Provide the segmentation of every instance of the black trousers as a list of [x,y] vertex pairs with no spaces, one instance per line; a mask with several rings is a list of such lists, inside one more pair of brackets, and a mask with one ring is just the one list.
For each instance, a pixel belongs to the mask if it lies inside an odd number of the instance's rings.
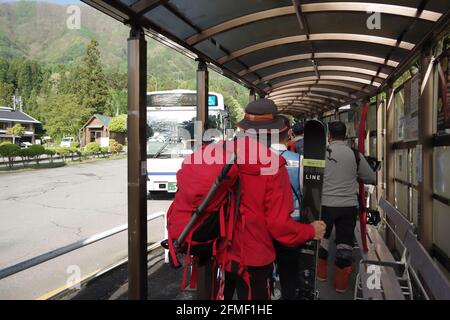
[[276,253],[276,261],[278,273],[279,273],[281,288],[282,299],[287,300],[294,300],[296,297],[296,292],[300,285],[299,282],[299,269],[300,271],[299,257],[300,251],[298,247],[286,247],[275,241],[274,240],[274,245]]
[[354,244],[354,231],[356,223],[357,211],[357,207],[330,207],[322,206],[322,220],[327,224],[325,236],[324,235],[325,240],[322,240],[319,252],[319,257],[322,259],[328,259],[328,248],[327,244],[334,225],[335,229],[336,235],[335,241],[336,245],[336,257],[335,262],[336,266],[343,268],[346,267],[351,266],[353,262],[352,251]]
[[[251,296],[252,300],[270,300],[270,288],[272,279],[273,265],[273,264],[260,267],[248,267],[248,271],[250,276]],[[244,280],[238,275],[227,271],[225,279],[224,298],[226,300],[232,300],[235,291],[239,300],[248,300],[248,287]]]

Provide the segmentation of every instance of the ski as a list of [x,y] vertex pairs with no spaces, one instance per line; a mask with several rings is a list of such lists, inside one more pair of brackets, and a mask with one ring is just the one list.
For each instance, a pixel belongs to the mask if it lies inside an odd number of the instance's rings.
[[[367,219],[366,206],[365,189],[363,181],[358,181],[359,185],[359,192],[358,196],[359,200],[359,219],[363,249],[364,252],[368,252],[367,240],[366,231],[366,221]],[[361,108],[361,115],[359,124],[358,141],[358,150],[364,157],[365,151],[365,127],[368,110],[369,104],[365,103]]]
[[[319,120],[310,120],[305,124],[304,131],[304,157],[302,161],[303,169],[303,187],[302,192],[303,196],[302,205],[302,212],[301,223],[310,223],[321,218],[321,203],[323,180],[325,164],[326,142],[326,134],[324,126]],[[318,241],[314,240],[301,246],[299,258],[300,270],[299,278],[300,282],[300,286],[297,293],[299,299],[313,300],[318,298],[318,293],[316,287],[316,275],[317,261],[319,245]]]

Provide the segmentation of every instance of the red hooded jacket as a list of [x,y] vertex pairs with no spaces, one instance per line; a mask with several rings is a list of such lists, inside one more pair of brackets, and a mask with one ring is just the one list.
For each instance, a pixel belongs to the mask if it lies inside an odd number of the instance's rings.
[[[247,137],[239,140],[247,142],[244,147],[238,143],[237,157],[241,187],[241,196],[240,213],[237,218],[233,234],[231,249],[228,253],[232,259],[238,261],[244,266],[265,266],[275,261],[275,252],[273,244],[273,238],[285,246],[295,246],[313,239],[315,231],[311,225],[301,224],[293,220],[290,215],[293,210],[293,201],[289,178],[284,158],[280,156],[255,140]],[[248,147],[257,143],[257,149],[262,151],[255,158],[255,150]],[[262,172],[270,167],[276,167],[268,174]]]

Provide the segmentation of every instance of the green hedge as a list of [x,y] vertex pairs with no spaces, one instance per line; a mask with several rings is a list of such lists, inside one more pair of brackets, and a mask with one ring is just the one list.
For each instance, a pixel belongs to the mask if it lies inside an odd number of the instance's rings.
[[93,154],[94,153],[99,153],[101,150],[100,144],[96,142],[91,142],[87,144],[85,148],[86,152]]
[[122,114],[112,118],[110,121],[109,126],[109,130],[112,132],[126,133],[127,131],[127,116],[126,114]]
[[13,162],[15,157],[20,156],[21,149],[18,145],[10,143],[2,143],[0,146],[0,156],[8,159],[8,163],[10,168],[14,167],[13,166]]

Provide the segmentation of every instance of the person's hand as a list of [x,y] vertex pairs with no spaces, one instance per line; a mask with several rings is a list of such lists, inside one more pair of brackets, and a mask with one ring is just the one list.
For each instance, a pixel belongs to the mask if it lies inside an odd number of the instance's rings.
[[324,237],[326,229],[326,225],[323,221],[319,220],[320,221],[315,221],[310,224],[314,227],[315,233],[314,240],[320,240]]

